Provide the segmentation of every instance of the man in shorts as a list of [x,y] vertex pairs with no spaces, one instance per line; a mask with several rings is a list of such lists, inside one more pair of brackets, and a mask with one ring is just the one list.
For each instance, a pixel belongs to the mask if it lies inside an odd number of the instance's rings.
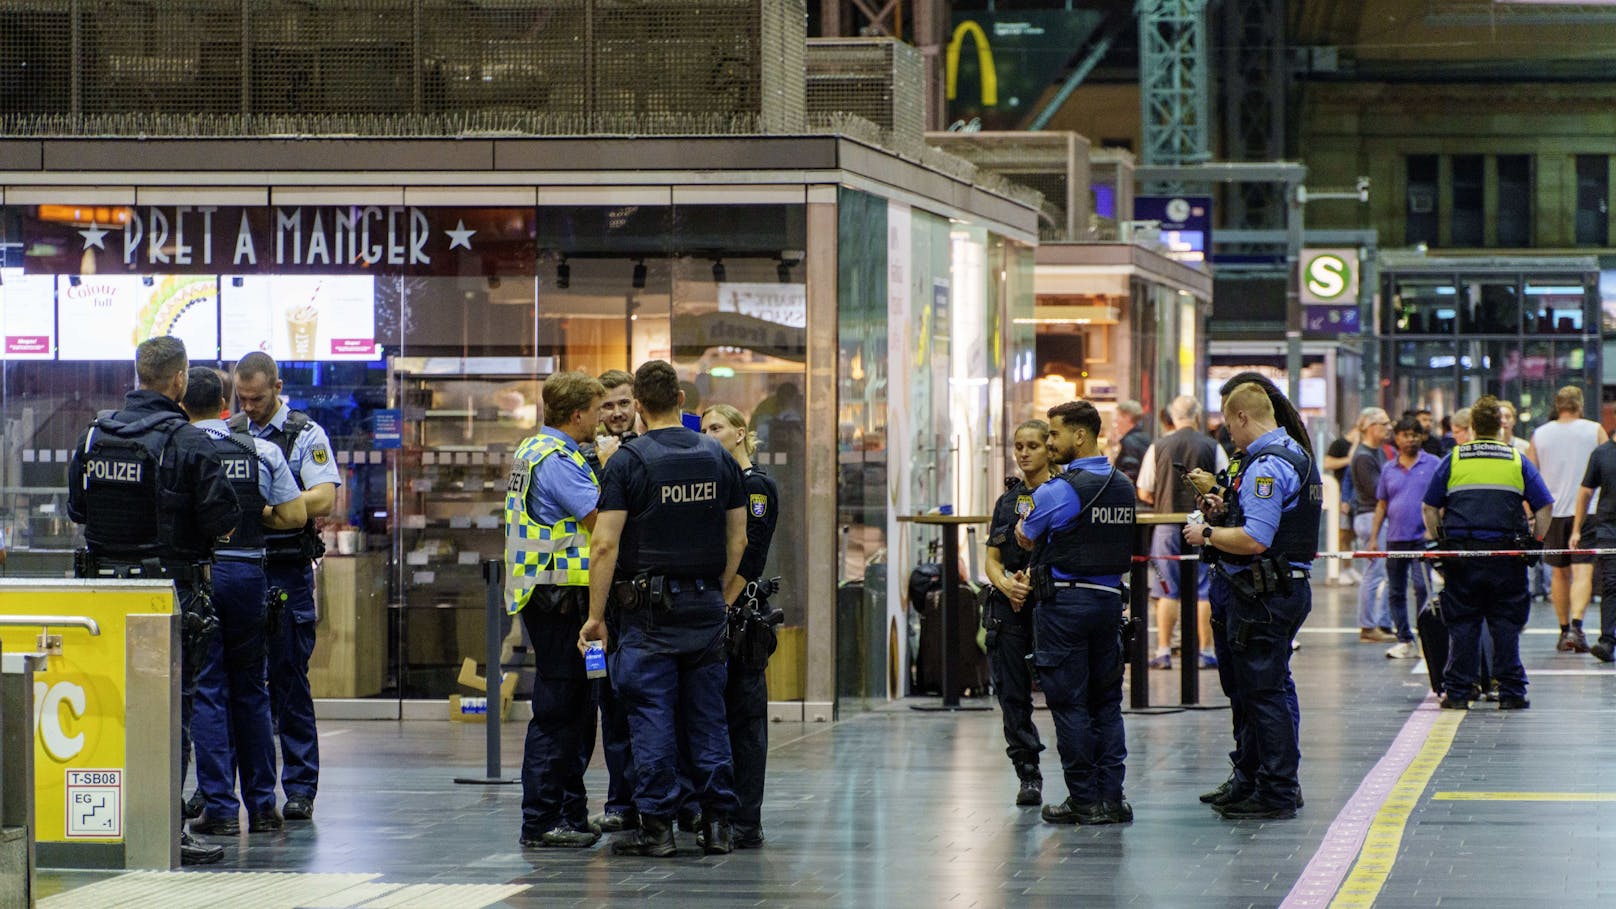
[[[1581,389],[1570,385],[1561,388],[1555,396],[1556,419],[1535,429],[1526,455],[1537,467],[1555,500],[1552,519],[1544,540],[1545,550],[1569,549],[1578,498],[1578,491],[1594,449],[1610,438],[1601,425],[1583,417],[1584,399]],[[1583,630],[1583,618],[1592,596],[1593,560],[1591,556],[1544,555],[1544,561],[1553,569],[1550,596],[1561,628],[1556,650],[1562,652],[1588,653],[1590,648]],[[1582,533],[1591,538],[1592,521],[1583,521]],[[1598,508],[1597,493],[1585,507]]]

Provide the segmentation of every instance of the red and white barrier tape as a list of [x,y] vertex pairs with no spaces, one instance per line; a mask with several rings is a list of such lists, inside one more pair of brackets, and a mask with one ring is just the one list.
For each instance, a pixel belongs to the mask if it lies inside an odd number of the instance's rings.
[[[1316,554],[1316,559],[1434,559],[1473,558],[1493,556],[1510,557],[1553,555],[1584,556],[1616,556],[1616,549],[1543,549],[1527,550],[1519,549],[1497,550],[1432,550],[1428,551],[1422,550],[1322,552]],[[1199,554],[1183,554],[1179,555],[1136,555],[1132,557],[1134,562],[1164,561],[1201,561]]]

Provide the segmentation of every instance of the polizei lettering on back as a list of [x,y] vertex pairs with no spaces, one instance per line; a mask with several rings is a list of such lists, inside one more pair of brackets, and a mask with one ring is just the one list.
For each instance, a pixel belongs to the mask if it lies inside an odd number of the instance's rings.
[[93,459],[86,464],[86,474],[91,479],[110,482],[138,484],[142,482],[142,464],[130,461],[117,461]]
[[250,461],[245,458],[226,458],[221,461],[224,471],[225,477],[230,480],[247,480],[251,479]]
[[662,504],[673,503],[677,504],[703,502],[716,500],[717,496],[716,487],[716,482],[665,484],[661,486],[661,496],[660,500]]
[[1103,524],[1132,524],[1135,520],[1135,509],[1131,507],[1097,507],[1092,508],[1091,519],[1094,523]]

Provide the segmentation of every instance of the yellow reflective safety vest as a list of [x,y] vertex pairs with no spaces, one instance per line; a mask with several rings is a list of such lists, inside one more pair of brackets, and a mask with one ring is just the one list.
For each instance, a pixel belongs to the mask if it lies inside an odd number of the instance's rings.
[[1457,539],[1497,539],[1525,533],[1528,528],[1522,503],[1525,499],[1525,479],[1521,453],[1511,445],[1497,440],[1481,439],[1456,446],[1451,454],[1443,518],[1443,536]]
[[526,502],[533,471],[545,458],[562,452],[587,473],[598,487],[598,480],[582,454],[551,435],[541,433],[527,439],[518,446],[508,480],[505,501],[505,605],[510,614],[518,613],[528,602],[535,587],[539,585],[585,587],[589,585],[589,533],[577,516],[569,515],[550,525],[539,524],[528,512]]

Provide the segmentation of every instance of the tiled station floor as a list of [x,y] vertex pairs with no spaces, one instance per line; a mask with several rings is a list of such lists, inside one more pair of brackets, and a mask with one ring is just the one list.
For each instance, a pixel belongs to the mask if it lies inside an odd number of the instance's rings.
[[[923,714],[898,703],[825,725],[773,726],[763,850],[703,858],[687,834],[674,861],[613,857],[603,844],[591,850],[523,850],[517,845],[520,787],[456,786],[452,777],[482,772],[483,728],[432,722],[328,722],[322,728],[324,767],[314,823],[229,841],[222,865],[153,879],[42,871],[42,907],[137,905],[134,884],[165,895],[151,906],[606,906],[648,900],[691,906],[1421,906],[1593,906],[1616,890],[1616,783],[1604,768],[1616,758],[1616,673],[1588,657],[1555,654],[1551,609],[1538,603],[1525,644],[1532,710],[1505,714],[1483,704],[1464,716],[1434,710],[1418,661],[1389,661],[1384,646],[1357,643],[1351,587],[1321,587],[1294,664],[1303,710],[1305,810],[1290,822],[1227,822],[1195,800],[1225,777],[1229,719],[1213,672],[1202,677],[1209,709],[1128,715],[1128,792],[1137,820],[1127,827],[1052,827],[1013,803],[1016,782],[1005,758],[997,713]],[[1048,715],[1040,711],[1047,799],[1064,799]],[[1151,673],[1154,703],[1177,703],[1177,671]],[[521,759],[521,730],[505,735],[504,766],[513,775]],[[252,882],[252,896],[221,900],[228,886]],[[587,777],[593,795],[604,789],[599,760]],[[223,877],[237,872],[299,872],[278,878]]]

